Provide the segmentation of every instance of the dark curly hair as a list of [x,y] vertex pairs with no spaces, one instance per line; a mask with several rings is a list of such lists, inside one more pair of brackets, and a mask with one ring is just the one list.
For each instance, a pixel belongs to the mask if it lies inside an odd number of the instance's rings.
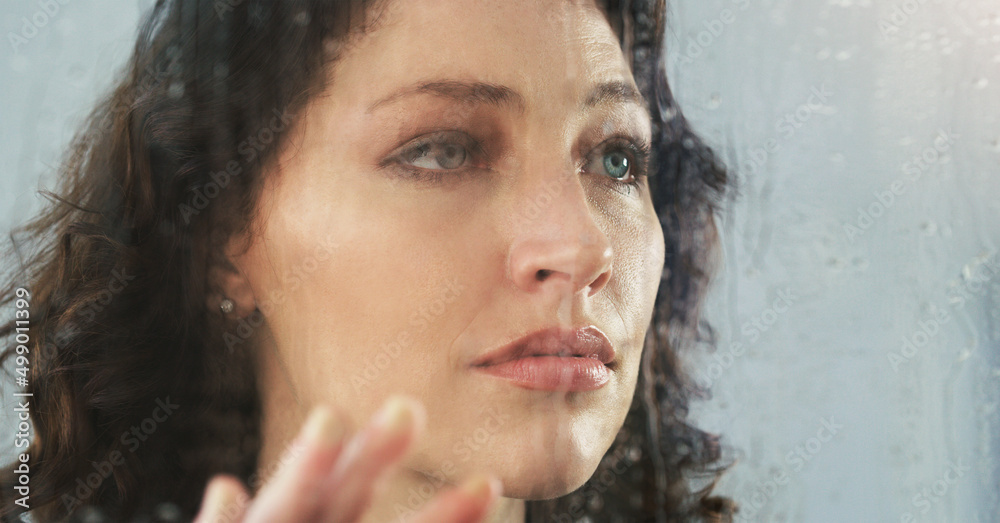
[[[360,37],[378,25],[389,0],[158,0],[140,29],[134,53],[120,80],[74,139],[60,170],[61,185],[40,217],[12,232],[8,279],[0,290],[0,304],[30,311],[30,335],[24,344],[13,319],[0,329],[8,348],[0,360],[27,368],[34,438],[28,447],[32,514],[44,521],[65,519],[87,506],[97,506],[116,520],[126,520],[171,500],[186,518],[196,513],[207,481],[217,473],[231,473],[252,485],[256,480],[261,411],[252,351],[228,351],[222,337],[235,326],[208,309],[204,296],[211,291],[207,274],[226,239],[250,226],[264,170],[283,137],[247,143],[246,137],[273,122],[278,112],[294,114],[323,87],[329,66]],[[688,424],[688,399],[702,393],[683,373],[678,356],[699,341],[699,305],[710,276],[708,268],[717,241],[712,218],[727,189],[727,170],[694,134],[676,106],[666,80],[663,52],[665,8],[663,0],[598,0],[631,62],[635,80],[651,107],[654,146],[649,180],[654,204],[663,226],[666,246],[665,267],[646,340],[634,400],[620,433],[590,480],[578,490],[557,499],[527,502],[527,522],[549,523],[582,519],[615,522],[732,521],[733,502],[709,494],[724,466],[718,439]],[[14,495],[19,478],[17,461],[0,471],[0,521],[12,521],[25,510]],[[238,174],[219,177],[238,159],[242,168]],[[144,438],[150,421],[157,437]]]

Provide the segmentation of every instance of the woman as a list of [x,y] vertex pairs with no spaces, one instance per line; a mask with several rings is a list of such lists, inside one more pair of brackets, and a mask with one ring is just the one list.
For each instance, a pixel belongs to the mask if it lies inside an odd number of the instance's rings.
[[[29,449],[31,513],[44,522],[98,507],[116,521],[172,506],[181,518],[259,521],[573,521],[585,516],[606,522],[729,518],[732,506],[688,485],[692,472],[716,477],[717,440],[685,423],[691,391],[676,357],[693,340],[713,242],[712,211],[726,183],[725,171],[685,125],[667,89],[661,55],[665,7],[658,2],[260,1],[159,1],[143,27],[126,75],[77,139],[65,164],[63,189],[50,208],[19,235],[18,253],[36,249],[4,292],[8,303],[30,291],[31,338],[26,347],[34,438]],[[19,480],[16,458],[4,476],[3,517],[23,512],[25,503],[9,497]]]

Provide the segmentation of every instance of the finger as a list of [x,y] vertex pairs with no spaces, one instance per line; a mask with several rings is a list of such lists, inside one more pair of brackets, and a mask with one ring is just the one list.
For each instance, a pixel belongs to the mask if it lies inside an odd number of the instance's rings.
[[502,485],[498,479],[486,476],[477,476],[465,483],[460,487],[446,491],[436,496],[412,519],[407,523],[478,523],[484,520],[488,511],[500,496],[502,492]]
[[251,523],[297,523],[316,519],[326,496],[323,487],[324,480],[329,476],[342,451],[347,434],[346,423],[330,408],[322,406],[315,408],[283,459],[283,463],[274,477],[261,491],[248,511],[246,522]]
[[326,521],[341,522],[355,522],[367,508],[376,484],[380,477],[405,454],[411,443],[423,431],[426,415],[421,403],[398,395],[390,398],[368,426],[351,440],[342,458],[337,464],[325,490],[332,493],[326,506]]
[[211,480],[206,489],[200,510],[194,523],[228,523],[241,521],[245,509],[249,501],[249,497],[241,482],[237,478],[227,475],[218,475]]

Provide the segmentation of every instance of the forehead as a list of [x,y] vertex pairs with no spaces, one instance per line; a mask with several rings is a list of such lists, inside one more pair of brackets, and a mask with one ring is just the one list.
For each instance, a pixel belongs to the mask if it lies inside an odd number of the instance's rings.
[[630,72],[617,38],[603,13],[593,0],[392,0],[380,9],[376,28],[356,42],[334,66],[337,90],[344,94],[353,90],[356,103],[381,95],[406,82],[430,78],[452,78],[508,85],[526,94],[530,105],[532,94],[551,96],[554,90],[581,96],[584,89],[597,82],[616,79],[630,79]]

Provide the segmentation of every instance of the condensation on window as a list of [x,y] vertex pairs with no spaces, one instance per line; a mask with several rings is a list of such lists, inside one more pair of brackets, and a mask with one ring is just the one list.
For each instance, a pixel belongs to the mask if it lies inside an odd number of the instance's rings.
[[677,97],[696,129],[724,154],[740,185],[720,217],[725,264],[709,295],[706,318],[717,331],[716,347],[690,359],[702,383],[713,388],[712,400],[698,404],[696,416],[710,430],[722,434],[735,463],[719,484],[720,491],[736,498],[746,521],[994,521],[1000,514],[1000,302],[1000,228],[996,219],[1000,206],[1000,10],[994,2],[713,0],[673,3],[669,71]]

